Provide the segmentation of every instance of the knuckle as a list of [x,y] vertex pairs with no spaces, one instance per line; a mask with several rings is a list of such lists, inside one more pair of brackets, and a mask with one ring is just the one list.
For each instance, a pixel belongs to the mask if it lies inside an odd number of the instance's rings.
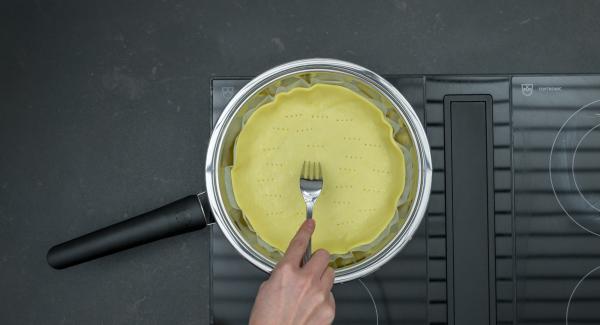
[[297,238],[293,238],[288,247],[287,252],[300,249],[301,247],[301,241]]
[[318,296],[318,300],[321,302],[326,302],[329,298],[329,293],[327,292],[321,292]]
[[299,280],[300,276],[298,275],[302,274],[296,270],[293,265],[289,264],[285,264],[279,271],[279,276],[282,282],[295,282]]
[[293,272],[293,267],[291,264],[287,263],[283,263],[279,265],[278,269],[278,273],[285,275]]
[[298,235],[300,236],[296,236],[292,241],[292,246],[295,247],[299,247],[303,246],[305,240],[303,235]]

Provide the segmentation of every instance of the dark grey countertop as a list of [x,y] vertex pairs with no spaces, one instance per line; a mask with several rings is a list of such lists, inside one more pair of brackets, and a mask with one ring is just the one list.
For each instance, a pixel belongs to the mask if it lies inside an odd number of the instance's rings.
[[168,239],[59,272],[47,266],[44,254],[51,245],[147,210],[177,198],[203,189],[204,155],[209,134],[209,78],[216,76],[252,76],[278,63],[305,57],[334,57],[358,63],[382,74],[600,73],[600,25],[597,20],[600,2],[506,1],[485,4],[481,1],[394,1],[375,3],[360,1],[311,2],[249,1],[54,1],[8,1],[1,3],[0,93],[0,291],[0,324],[206,324],[209,319],[209,232],[202,231]]

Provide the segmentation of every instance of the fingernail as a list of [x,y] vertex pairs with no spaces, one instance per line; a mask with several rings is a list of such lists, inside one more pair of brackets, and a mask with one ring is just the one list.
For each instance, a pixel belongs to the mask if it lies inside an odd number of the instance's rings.
[[330,253],[325,249],[319,248],[321,249],[316,250],[318,251],[316,252],[321,251],[328,256],[330,256]]

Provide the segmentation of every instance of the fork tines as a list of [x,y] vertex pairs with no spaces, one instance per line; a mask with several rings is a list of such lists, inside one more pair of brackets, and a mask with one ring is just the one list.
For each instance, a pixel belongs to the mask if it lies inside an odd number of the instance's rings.
[[308,161],[304,161],[302,169],[301,179],[312,180],[321,180],[322,178],[322,173],[321,166],[320,162]]

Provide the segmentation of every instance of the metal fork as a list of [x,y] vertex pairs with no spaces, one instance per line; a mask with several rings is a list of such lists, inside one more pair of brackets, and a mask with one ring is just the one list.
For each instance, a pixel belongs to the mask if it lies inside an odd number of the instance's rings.
[[[321,164],[317,162],[304,161],[300,179],[300,189],[306,205],[306,218],[311,219],[312,217],[314,205],[321,192],[323,186],[323,182]],[[308,246],[303,259],[303,265],[311,258],[311,241],[309,240]]]

